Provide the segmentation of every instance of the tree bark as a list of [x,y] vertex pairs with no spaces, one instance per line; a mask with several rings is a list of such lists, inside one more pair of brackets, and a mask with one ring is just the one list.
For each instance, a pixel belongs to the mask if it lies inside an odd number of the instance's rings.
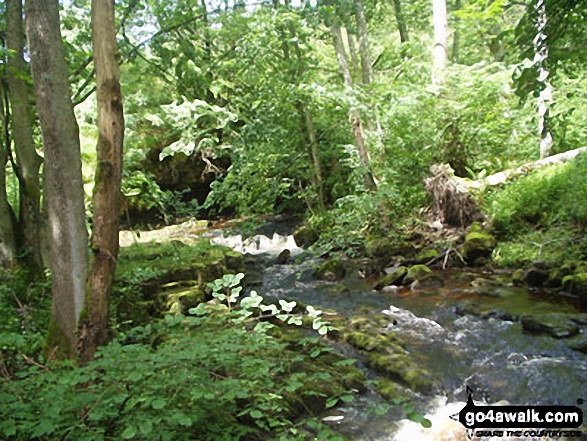
[[318,145],[314,123],[311,111],[306,104],[303,109],[305,123],[310,149],[310,155],[314,168],[315,173],[314,182],[318,198],[318,206],[321,211],[325,211],[325,203],[323,179],[321,163],[319,158]]
[[[361,118],[356,108],[351,108],[351,120],[353,132],[361,163],[364,170],[365,182],[366,188],[370,190],[376,190],[376,185],[370,170],[370,162],[365,143],[364,134]],[[353,83],[345,53],[341,30],[338,21],[334,20],[330,27],[331,32],[339,66],[340,71],[343,76],[345,85],[353,94]]]
[[[8,159],[8,151],[6,143],[7,139],[3,136],[0,136],[0,267],[10,267],[16,259],[16,247],[11,208],[9,204],[6,189],[6,176],[5,172]],[[3,88],[0,86],[0,124],[3,129],[6,123],[6,116],[4,110]]]
[[[458,25],[458,19],[457,17],[454,29],[453,38],[452,63],[459,63],[460,36]],[[461,0],[455,0],[455,9],[456,11],[460,10],[461,6]]]
[[26,81],[26,64],[23,56],[24,44],[24,30],[22,16],[22,0],[6,0],[6,30],[7,46],[12,55],[8,57],[7,76],[9,95],[12,111],[12,120],[13,134],[18,171],[16,171],[20,183],[19,235],[21,236],[21,244],[27,261],[33,269],[39,271],[43,267],[41,255],[40,236],[40,188],[39,171],[43,160],[37,153],[33,137],[33,110],[31,104],[31,92]]
[[352,33],[348,32],[348,28],[346,33],[349,50],[351,61],[353,68],[353,73],[355,77],[357,76],[360,71],[355,39]]
[[444,79],[446,68],[448,64],[448,40],[449,32],[446,7],[446,0],[432,0],[433,4],[434,39],[433,68],[432,83],[440,85],[444,83]]
[[401,7],[401,0],[393,0],[393,5],[394,5],[396,21],[398,28],[401,43],[409,42],[409,36],[407,28]]
[[535,58],[538,65],[538,81],[542,86],[538,99],[538,130],[540,138],[539,150],[541,158],[545,158],[551,155],[553,142],[552,136],[549,129],[548,118],[548,113],[552,96],[552,86],[548,80],[549,72],[547,68],[547,64],[549,52],[546,32],[547,14],[545,0],[538,0],[535,7],[536,18],[535,23],[537,34],[534,40]]
[[91,241],[92,260],[88,283],[89,294],[86,306],[87,312],[80,325],[81,353],[81,360],[86,363],[92,359],[97,347],[108,341],[108,306],[119,250],[119,228],[122,158],[124,131],[124,119],[119,67],[117,60],[117,49],[114,5],[114,1],[92,0],[91,13],[92,39],[96,74],[99,136],[97,147],[97,163],[93,200],[93,233]]
[[44,176],[46,211],[48,219],[52,277],[52,318],[45,351],[56,357],[76,357],[78,348],[77,325],[84,303],[88,262],[87,241],[79,132],[73,109],[68,81],[68,73],[60,30],[59,9],[58,0],[26,0],[27,32],[38,113],[43,137],[45,158]]
[[361,63],[363,83],[367,85],[371,83],[373,78],[372,63],[369,51],[369,46],[367,26],[363,5],[361,0],[355,0],[355,11],[357,24],[357,28],[359,36],[359,50]]

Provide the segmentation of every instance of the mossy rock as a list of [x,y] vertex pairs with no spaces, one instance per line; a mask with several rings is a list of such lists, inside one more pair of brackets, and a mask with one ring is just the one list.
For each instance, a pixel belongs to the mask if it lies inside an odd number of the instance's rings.
[[410,395],[404,386],[397,382],[386,378],[378,380],[374,383],[375,390],[384,398],[388,400],[405,399]]
[[388,274],[382,277],[377,281],[373,287],[374,289],[379,290],[386,286],[391,285],[400,285],[407,274],[409,270],[405,267],[401,266],[394,269]]
[[332,258],[322,263],[314,270],[313,274],[317,279],[324,280],[332,282],[342,279],[345,275],[346,271],[343,264],[341,260],[337,258]]
[[563,289],[568,292],[579,297],[582,301],[587,302],[587,273],[578,272],[573,275],[565,276],[562,280]]
[[303,248],[307,248],[317,242],[319,238],[319,234],[311,226],[305,225],[300,227],[295,231],[293,236],[297,246]]
[[523,269],[518,269],[512,274],[511,279],[512,283],[517,286],[520,286],[524,284],[525,272]]
[[421,251],[417,254],[415,259],[416,263],[423,264],[427,264],[431,261],[437,259],[440,255],[439,251],[435,249],[426,249]]
[[554,313],[538,315],[539,314],[522,316],[521,321],[523,329],[529,333],[542,334],[548,334],[556,338],[566,338],[578,334],[580,330],[576,323],[572,321],[570,317],[567,314]]
[[497,243],[494,237],[490,234],[482,229],[478,223],[473,223],[470,228],[468,234],[466,235],[462,253],[463,257],[468,264],[474,264],[479,259],[488,259],[490,256]]
[[436,274],[432,273],[425,276],[415,281],[410,284],[410,289],[415,290],[425,290],[436,289],[440,288],[444,285],[444,281],[442,277]]
[[419,264],[413,266],[409,268],[403,280],[403,285],[409,285],[418,280],[423,279],[433,273],[431,269],[425,265]]

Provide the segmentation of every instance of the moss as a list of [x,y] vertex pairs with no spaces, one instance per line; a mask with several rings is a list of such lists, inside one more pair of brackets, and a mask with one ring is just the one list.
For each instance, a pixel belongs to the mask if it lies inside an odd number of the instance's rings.
[[307,248],[317,242],[319,238],[319,234],[310,226],[305,225],[298,228],[294,233],[294,239],[297,245],[302,248]]
[[74,359],[78,356],[75,348],[71,339],[69,339],[56,323],[54,319],[51,318],[47,335],[44,342],[43,349],[43,353],[46,359],[61,360]]
[[321,280],[334,281],[342,279],[345,275],[346,271],[341,260],[337,258],[333,258],[324,262],[317,267],[314,271],[314,276]]
[[374,386],[378,393],[386,399],[391,400],[402,399],[407,398],[407,392],[404,386],[395,381],[388,379],[380,379],[375,382]]
[[410,284],[415,281],[423,279],[427,276],[432,274],[432,270],[425,265],[419,264],[420,265],[415,265],[409,268],[409,269],[403,280],[403,284]]
[[401,266],[396,268],[389,273],[382,277],[375,283],[374,288],[378,290],[386,286],[391,285],[397,285],[401,284],[404,278],[407,274],[409,270],[405,267]]
[[479,228],[474,228],[466,235],[462,253],[465,260],[470,264],[474,264],[477,259],[482,258],[486,259],[490,257],[493,249],[494,249],[497,243],[494,237],[490,234],[486,232],[477,230]]
[[[242,272],[244,268],[244,259],[242,255],[226,247],[211,244],[205,239],[191,246],[169,243],[159,244],[153,243],[133,245],[121,250],[112,301],[114,315],[120,322],[131,321],[135,325],[146,323],[154,317],[161,317],[173,304],[175,309],[184,311],[204,300],[211,290],[205,285],[226,274]],[[168,284],[173,283],[181,284],[187,280],[192,287],[190,293],[176,285],[177,289],[173,291],[174,286]],[[170,294],[175,294],[172,298],[168,298]]]

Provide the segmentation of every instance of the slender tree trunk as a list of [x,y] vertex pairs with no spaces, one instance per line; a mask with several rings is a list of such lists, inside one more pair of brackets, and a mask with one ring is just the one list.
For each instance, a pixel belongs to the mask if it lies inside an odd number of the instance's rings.
[[348,44],[351,61],[353,68],[353,77],[356,77],[360,71],[359,63],[358,58],[354,35],[347,30],[346,35]]
[[119,228],[122,157],[124,133],[124,119],[117,52],[114,1],[92,0],[91,13],[92,37],[96,74],[99,135],[97,149],[97,167],[94,190],[93,234],[91,241],[92,258],[88,285],[89,291],[87,312],[80,326],[81,350],[81,360],[86,362],[92,359],[97,347],[107,342],[108,336],[108,306],[119,250]]
[[[458,17],[455,21],[455,25],[453,35],[453,42],[452,63],[459,63],[460,36],[458,24],[459,20],[458,21]],[[460,10],[461,6],[461,0],[455,0],[455,9],[456,11]]]
[[[370,170],[370,162],[365,142],[364,133],[361,118],[356,108],[351,108],[351,120],[353,132],[361,163],[364,170],[366,188],[370,190],[376,190],[376,185]],[[343,76],[345,85],[352,93],[353,90],[353,83],[345,53],[341,30],[338,21],[334,20],[330,27],[340,71]]]
[[445,73],[448,62],[448,41],[449,31],[447,18],[446,1],[444,0],[432,0],[433,4],[434,39],[433,70],[432,80],[433,84],[443,84],[444,82]]
[[401,4],[401,0],[393,0],[393,3],[395,11],[395,15],[401,42],[404,43],[409,41],[409,36],[407,28],[405,21],[405,18],[403,14]]
[[355,7],[357,26],[359,37],[359,49],[361,62],[363,83],[367,85],[371,83],[373,78],[372,63],[369,48],[369,44],[367,26],[363,5],[361,0],[355,0]]
[[535,27],[536,25],[537,34],[534,40],[535,58],[538,63],[538,82],[542,85],[538,100],[538,130],[540,138],[540,157],[543,158],[550,156],[552,152],[553,139],[548,126],[548,112],[552,98],[552,86],[548,80],[549,74],[547,67],[549,49],[545,32],[547,20],[547,15],[546,6],[544,0],[538,0],[535,7],[536,19]]
[[41,255],[40,236],[40,187],[39,172],[42,161],[41,157],[37,154],[33,137],[33,112],[31,104],[31,91],[26,82],[26,64],[23,56],[24,44],[24,30],[22,16],[22,0],[6,0],[7,35],[7,47],[13,53],[8,57],[7,76],[12,114],[13,137],[18,168],[17,175],[20,179],[20,192],[19,231],[22,241],[21,245],[25,252],[26,260],[34,270],[39,270],[43,267]]
[[[13,226],[12,211],[8,201],[6,186],[6,167],[8,159],[8,151],[6,143],[8,141],[3,134],[0,138],[0,267],[8,267],[13,264],[16,258],[16,248],[14,231]],[[4,103],[2,87],[0,87],[0,125],[4,129],[6,122],[6,116],[4,110]]]
[[48,220],[51,255],[52,285],[52,319],[46,345],[46,352],[58,357],[76,357],[78,349],[77,324],[84,304],[88,262],[87,237],[79,136],[79,132],[73,109],[68,81],[68,74],[60,29],[58,0],[26,0],[27,31],[38,112],[44,143],[45,164],[44,175],[46,211]]
[[310,150],[310,155],[314,168],[315,175],[314,179],[315,187],[317,192],[319,209],[324,212],[325,208],[325,203],[323,179],[321,163],[319,158],[318,145],[312,113],[306,104],[303,109],[305,124]]

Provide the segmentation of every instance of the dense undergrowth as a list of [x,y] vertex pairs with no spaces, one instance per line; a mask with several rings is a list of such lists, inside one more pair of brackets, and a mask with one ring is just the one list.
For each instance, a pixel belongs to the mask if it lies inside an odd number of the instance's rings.
[[547,167],[516,180],[495,191],[488,197],[487,208],[493,230],[499,240],[498,246],[494,252],[494,262],[499,265],[514,267],[521,267],[537,260],[544,260],[561,263],[576,260],[584,260],[587,256],[587,240],[584,235],[587,224],[587,207],[584,203],[587,198],[587,159],[584,155],[571,162]]
[[[4,438],[17,440],[40,439],[200,439],[204,440],[257,439],[343,439],[313,417],[339,402],[353,400],[353,391],[364,389],[364,375],[353,366],[356,361],[336,355],[319,338],[333,327],[321,318],[321,312],[309,306],[306,314],[293,302],[280,301],[278,305],[264,304],[261,297],[253,294],[240,300],[242,274],[228,275],[227,259],[240,262],[229,250],[207,244],[192,246],[171,243],[160,245],[137,245],[123,249],[112,307],[112,326],[118,333],[111,343],[101,348],[92,362],[81,367],[72,362],[57,362],[42,351],[50,310],[49,282],[30,281],[26,274],[4,273],[0,292],[2,349],[0,363],[0,432]],[[150,303],[148,299],[162,288],[162,284],[177,277],[195,278],[196,285],[185,291],[205,290],[206,294],[199,293],[195,309],[181,304],[171,316],[162,312],[174,308],[169,302]],[[215,298],[216,305],[201,303],[205,298]],[[213,282],[216,273],[226,274]],[[308,329],[314,329],[318,334],[308,334]],[[140,302],[150,305],[141,309]]]

